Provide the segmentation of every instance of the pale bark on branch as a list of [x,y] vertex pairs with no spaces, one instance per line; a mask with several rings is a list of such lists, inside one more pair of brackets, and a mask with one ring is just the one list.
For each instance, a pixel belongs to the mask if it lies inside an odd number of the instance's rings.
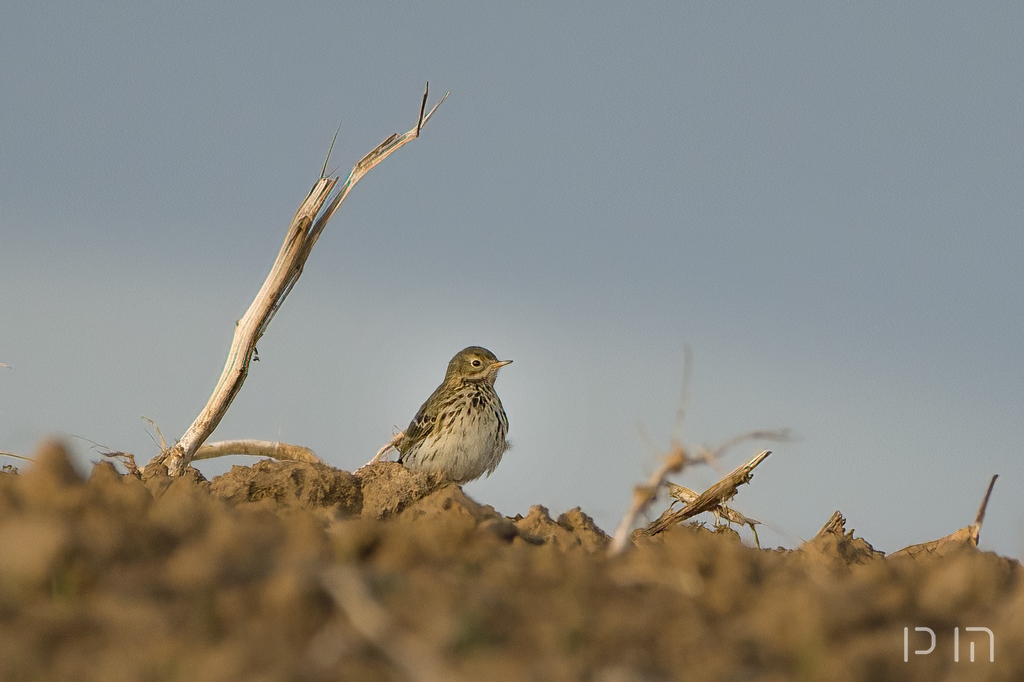
[[162,452],[147,465],[147,473],[156,471],[155,467],[163,467],[172,476],[180,475],[195,457],[198,450],[217,427],[244,382],[257,344],[300,276],[310,252],[328,222],[354,186],[366,173],[405,144],[417,138],[423,126],[432,116],[447,94],[426,113],[427,92],[425,91],[416,125],[405,134],[392,134],[356,164],[346,179],[339,184],[339,177],[325,178],[323,172],[296,213],[277,258],[261,289],[243,317],[237,322],[233,339],[222,374],[206,406],[177,443]]
[[281,442],[246,439],[238,440],[222,441],[204,444],[195,453],[193,461],[233,455],[240,455],[262,457],[266,457],[280,461],[292,461],[319,464],[323,464],[322,460],[309,448]]
[[927,556],[940,556],[950,554],[966,547],[977,547],[980,541],[980,534],[987,507],[998,475],[993,475],[990,481],[984,497],[977,513],[974,523],[938,540],[912,545],[892,553],[890,557],[908,556],[912,557]]
[[750,481],[753,470],[772,452],[767,450],[761,452],[745,464],[739,466],[729,474],[706,490],[681,509],[667,511],[653,523],[640,531],[645,535],[654,535],[703,512],[711,511],[723,505],[735,496],[737,487]]

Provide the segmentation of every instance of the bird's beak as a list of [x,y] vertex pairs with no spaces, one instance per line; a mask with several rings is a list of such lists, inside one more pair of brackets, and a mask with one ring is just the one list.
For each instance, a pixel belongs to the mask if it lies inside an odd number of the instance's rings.
[[495,370],[512,363],[512,360],[505,360],[503,361],[498,361],[493,363],[491,367]]

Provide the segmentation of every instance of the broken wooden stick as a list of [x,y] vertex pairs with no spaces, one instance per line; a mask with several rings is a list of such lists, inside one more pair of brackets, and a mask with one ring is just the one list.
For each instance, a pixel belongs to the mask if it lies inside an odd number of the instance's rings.
[[[729,524],[733,523],[749,527],[754,537],[755,544],[760,547],[756,526],[762,524],[759,520],[749,517],[734,509],[723,504],[719,504],[708,510],[719,521],[724,519]],[[700,497],[697,492],[683,486],[668,482],[667,487],[670,496],[685,505],[691,505]]]
[[845,523],[846,521],[840,510],[836,510],[829,519],[817,533],[812,540],[823,536],[827,534],[835,534],[842,535],[845,531]]
[[729,474],[699,495],[690,503],[678,510],[667,510],[655,521],[646,528],[642,529],[641,533],[650,536],[660,533],[677,524],[701,513],[710,511],[722,505],[734,497],[738,486],[749,482],[752,477],[752,471],[772,452],[766,450],[761,452],[748,462],[736,468]]
[[4,451],[0,451],[0,456],[3,456],[30,462],[34,460],[32,458],[14,453]]
[[319,464],[323,464],[322,460],[309,448],[281,442],[247,439],[241,440],[222,441],[205,444],[198,449],[193,457],[193,461],[233,455],[239,455],[265,457],[281,461],[292,461]]
[[176,444],[164,450],[146,465],[146,474],[155,473],[156,467],[163,467],[171,477],[180,475],[195,457],[197,451],[217,427],[244,382],[258,342],[297,281],[312,249],[327,223],[355,185],[366,173],[398,149],[418,137],[422,128],[447,96],[443,97],[425,114],[429,87],[424,93],[416,125],[404,134],[393,134],[360,160],[340,186],[338,177],[324,178],[326,167],[295,215],[276,260],[261,289],[245,314],[236,324],[234,336],[222,374],[206,406]]
[[993,475],[976,516],[974,523],[940,539],[908,546],[889,555],[890,557],[907,556],[916,558],[920,556],[941,556],[950,554],[968,547],[977,547],[980,539],[980,533],[989,500],[998,475]]

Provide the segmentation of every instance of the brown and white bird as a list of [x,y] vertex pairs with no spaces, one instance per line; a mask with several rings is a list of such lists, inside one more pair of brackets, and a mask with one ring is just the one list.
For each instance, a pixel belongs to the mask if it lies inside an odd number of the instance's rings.
[[398,461],[411,470],[439,473],[455,483],[465,483],[492,473],[498,465],[507,447],[506,440],[508,421],[501,402],[494,389],[494,383],[499,369],[513,361],[499,359],[489,350],[475,345],[458,352],[449,363],[444,380],[421,407],[403,434],[396,438],[394,445],[399,452]]

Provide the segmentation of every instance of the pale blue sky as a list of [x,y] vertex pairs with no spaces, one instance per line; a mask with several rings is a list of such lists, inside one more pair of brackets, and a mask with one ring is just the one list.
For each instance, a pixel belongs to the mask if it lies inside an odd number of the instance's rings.
[[[467,486],[469,494],[511,516],[538,502],[558,513],[578,504],[612,531],[634,485],[657,465],[656,456],[637,434],[638,421],[665,446],[678,400],[684,343],[694,349],[692,396],[684,441],[711,444],[754,428],[791,427],[802,440],[778,445],[734,506],[770,525],[761,541],[793,547],[841,508],[857,532],[885,551],[942,536],[970,523],[991,474],[1000,473],[981,544],[1014,557],[1024,555],[1024,364],[1024,6],[1017,4],[589,4],[586,12],[540,4],[385,5],[84,3],[0,7],[0,363],[0,449],[26,453],[47,434],[76,434],[147,459],[157,452],[139,415],[154,419],[170,439],[181,434],[205,402],[220,372],[233,329],[270,267],[292,215],[314,180],[338,122],[342,126],[333,159],[343,172],[387,135],[413,125],[426,79],[435,97],[453,91],[423,135],[364,178],[321,238],[298,285],[259,346],[261,358],[214,438],[261,437],[310,446],[336,467],[355,469],[408,420],[441,379],[451,354],[477,343],[514,362],[498,379],[515,447],[490,479]],[[712,472],[691,470],[677,480],[696,489],[714,481]],[[729,469],[757,451],[754,443],[737,448],[723,463]],[[86,441],[73,441],[83,461],[97,456]]]

